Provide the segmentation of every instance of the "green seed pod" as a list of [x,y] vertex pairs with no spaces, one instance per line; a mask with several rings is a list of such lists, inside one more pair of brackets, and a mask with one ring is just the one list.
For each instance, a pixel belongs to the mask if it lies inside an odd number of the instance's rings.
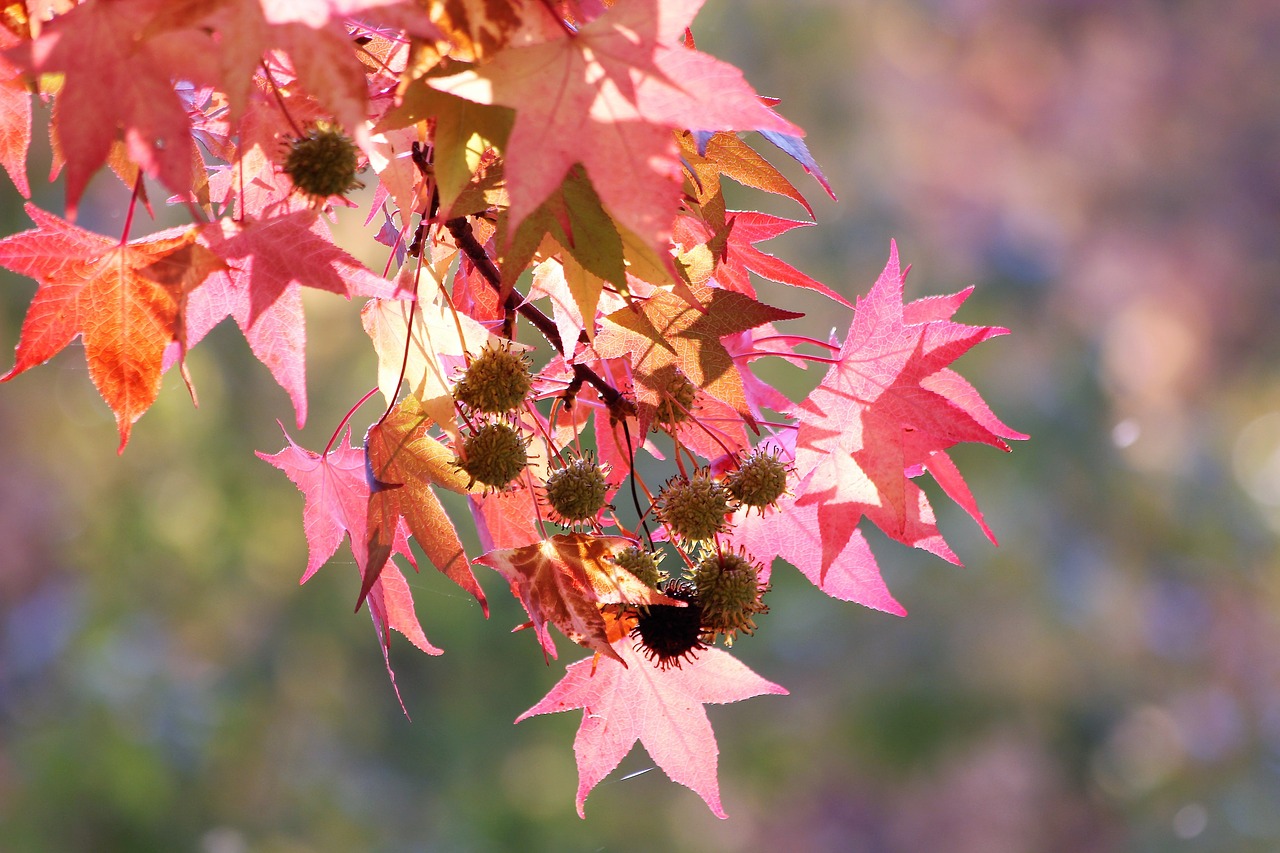
[[546,481],[546,497],[552,508],[563,521],[570,523],[585,521],[594,518],[605,504],[607,485],[602,469],[589,458],[571,459],[564,467],[553,472]]
[[669,383],[663,393],[663,398],[657,408],[654,418],[655,423],[668,430],[689,418],[689,412],[696,399],[697,388],[682,372],[675,370],[671,374]]
[[497,489],[504,488],[521,474],[528,462],[527,440],[509,425],[502,423],[488,423],[464,440],[463,447],[465,458],[453,463],[471,477],[468,489],[477,482]]
[[666,575],[658,568],[657,561],[652,553],[635,546],[631,546],[614,556],[613,561],[629,572],[648,586],[656,588],[660,582],[666,579]]
[[319,200],[363,186],[356,179],[358,159],[358,149],[349,137],[334,127],[321,125],[312,129],[304,136],[294,140],[283,168],[297,189]]
[[717,635],[724,634],[726,645],[731,645],[738,630],[751,635],[756,627],[753,616],[768,611],[768,607],[761,602],[761,597],[768,589],[768,585],[759,583],[759,568],[743,554],[725,553],[711,553],[700,562],[693,575],[693,582],[702,611],[702,625],[705,641],[712,642]]
[[699,541],[711,539],[714,535],[727,529],[725,515],[732,511],[728,493],[720,483],[703,473],[698,473],[690,480],[679,477],[668,482],[659,497],[658,515],[674,535],[686,541]]
[[522,404],[529,395],[531,384],[528,359],[523,352],[513,352],[508,344],[496,346],[487,346],[472,360],[454,389],[454,398],[474,411],[492,414],[499,414],[507,412]]
[[784,492],[787,484],[788,466],[778,458],[777,454],[764,452],[757,449],[734,471],[725,478],[725,485],[731,496],[742,505],[759,509],[774,505]]

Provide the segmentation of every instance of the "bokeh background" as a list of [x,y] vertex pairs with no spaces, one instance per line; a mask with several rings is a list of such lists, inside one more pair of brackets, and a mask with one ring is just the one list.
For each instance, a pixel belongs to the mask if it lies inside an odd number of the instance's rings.
[[[809,181],[820,224],[767,246],[850,297],[866,290],[883,264],[891,235],[913,267],[909,296],[978,286],[960,320],[1011,327],[1013,335],[981,346],[958,365],[1011,425],[1033,436],[1007,456],[981,446],[955,452],[1002,544],[994,549],[968,519],[939,500],[942,528],[968,567],[960,569],[871,535],[890,587],[911,613],[904,620],[825,598],[790,568],[776,570],[770,613],[734,653],[793,694],[712,708],[728,822],[717,821],[694,794],[666,780],[639,747],[588,800],[586,821],[573,814],[575,712],[510,724],[558,679],[573,650],[548,668],[528,635],[507,633],[523,616],[494,573],[478,570],[494,604],[492,618],[434,572],[410,578],[426,632],[447,654],[430,659],[398,639],[392,653],[411,723],[391,693],[367,615],[350,613],[358,578],[342,553],[302,589],[301,495],[252,451],[278,451],[289,403],[226,324],[190,355],[202,407],[195,411],[173,376],[119,459],[113,425],[74,348],[0,390],[0,850],[387,851],[581,850],[814,851],[1275,851],[1280,845],[1280,4],[1267,1],[1185,2],[1070,0],[712,0],[694,25],[699,47],[736,63],[800,125],[841,199],[834,205]],[[309,302],[311,418],[299,441],[320,448],[347,407],[372,384],[374,361],[354,306],[324,295]],[[0,349],[14,345],[34,284],[0,272]],[[105,174],[81,223],[119,234],[125,195]],[[2,233],[29,227],[10,185],[3,181]],[[835,314],[817,301],[771,292],[823,316],[802,329],[824,335]],[[780,367],[772,374],[799,395],[821,377]],[[802,211],[744,193],[737,201],[797,217]],[[38,188],[38,202],[61,211],[59,188]]]

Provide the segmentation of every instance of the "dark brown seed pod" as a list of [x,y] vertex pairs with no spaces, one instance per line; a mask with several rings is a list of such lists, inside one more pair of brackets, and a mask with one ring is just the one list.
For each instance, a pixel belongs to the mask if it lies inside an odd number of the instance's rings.
[[643,650],[646,658],[664,670],[674,666],[679,668],[682,660],[694,660],[697,652],[707,647],[702,640],[702,618],[695,587],[691,583],[681,580],[671,580],[658,584],[658,590],[669,597],[685,602],[687,606],[651,605],[639,608],[637,624],[630,634],[636,642],[636,650]]

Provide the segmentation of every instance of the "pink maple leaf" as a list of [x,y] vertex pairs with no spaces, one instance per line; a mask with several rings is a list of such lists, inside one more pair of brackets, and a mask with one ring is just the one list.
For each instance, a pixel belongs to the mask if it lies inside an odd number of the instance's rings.
[[537,528],[538,510],[535,497],[527,485],[521,482],[504,491],[481,494],[472,493],[468,495],[468,502],[482,549],[486,551],[519,547],[534,544],[542,540],[542,532]]
[[213,53],[221,64],[222,88],[228,95],[234,118],[242,115],[252,90],[252,81],[267,51],[282,50],[288,54],[299,83],[328,109],[364,148],[370,141],[365,122],[368,98],[365,70],[351,49],[351,41],[343,17],[372,13],[377,17],[409,24],[417,35],[440,35],[420,11],[415,15],[403,0],[226,0],[210,6],[211,12],[202,23],[218,34],[220,50]]
[[721,804],[717,777],[718,747],[703,705],[734,702],[764,694],[787,695],[787,689],[765,680],[723,650],[707,648],[678,668],[662,669],[636,651],[629,637],[612,644],[619,660],[598,656],[571,663],[563,679],[539,702],[516,719],[517,723],[535,715],[582,708],[583,718],[573,744],[580,778],[576,801],[578,815],[585,818],[584,803],[591,790],[613,770],[639,740],[659,767],[673,780],[695,791],[718,818],[728,817]]
[[[890,593],[882,577],[874,555],[861,532],[840,517],[850,511],[840,504],[797,504],[795,497],[783,497],[774,509],[761,513],[737,512],[729,537],[731,542],[753,554],[780,557],[795,567],[816,586],[829,596],[897,615],[906,615],[906,610]],[[760,581],[767,581],[767,573],[762,573]]]
[[715,276],[723,287],[755,297],[755,289],[750,283],[749,271],[775,282],[816,291],[847,307],[852,307],[848,301],[830,288],[776,257],[757,249],[754,244],[782,235],[796,228],[809,226],[814,223],[783,218],[768,214],[748,211],[731,211],[725,216],[728,235],[722,263],[716,265]]
[[309,210],[246,223],[219,222],[208,225],[201,232],[208,246],[227,262],[228,270],[214,274],[189,297],[186,322],[188,347],[192,346],[225,317],[233,316],[255,355],[290,396],[299,428],[305,423],[307,412],[305,372],[305,329],[300,288],[304,285],[347,296],[390,296],[393,287],[334,244],[317,212]]
[[864,515],[894,539],[959,563],[939,531],[928,496],[911,480],[928,470],[951,498],[972,515],[987,535],[992,537],[964,480],[944,450],[962,441],[980,442],[1009,450],[1003,439],[1027,438],[999,421],[971,385],[947,366],[980,341],[1007,333],[1007,329],[961,325],[949,319],[971,291],[902,304],[903,271],[894,244],[887,266],[867,296],[858,300],[849,333],[824,380],[798,408],[794,458],[800,483],[765,517],[741,517],[731,539],[754,553],[781,555],[827,594],[900,615],[906,613],[885,587],[874,558],[856,526]]
[[[365,577],[368,551],[365,546],[370,489],[366,474],[365,452],[350,445],[350,427],[328,454],[319,454],[301,447],[284,431],[288,446],[275,455],[256,452],[258,457],[283,471],[304,495],[303,523],[308,547],[308,563],[299,583],[305,583],[337,550],[347,536],[360,577]],[[427,654],[438,655],[443,652],[428,641],[417,618],[407,582],[393,561],[388,561],[366,598],[389,676],[394,688],[395,678],[389,662],[390,628],[399,631],[414,645]],[[409,548],[407,524],[400,518],[390,552],[402,555],[416,568],[416,563]]]

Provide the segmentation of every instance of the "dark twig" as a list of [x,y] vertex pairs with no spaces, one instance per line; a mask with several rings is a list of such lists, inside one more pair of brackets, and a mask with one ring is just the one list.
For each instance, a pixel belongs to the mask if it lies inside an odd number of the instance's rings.
[[[460,248],[493,289],[502,293],[501,273],[474,234],[469,220],[465,216],[447,220],[445,225]],[[622,393],[588,366],[574,362],[572,366],[576,383],[586,382],[596,389],[613,417],[620,420],[635,414],[635,406]],[[566,358],[571,357],[553,321],[537,307],[524,301],[521,294],[512,289],[504,304],[505,311],[518,313],[526,319]]]

